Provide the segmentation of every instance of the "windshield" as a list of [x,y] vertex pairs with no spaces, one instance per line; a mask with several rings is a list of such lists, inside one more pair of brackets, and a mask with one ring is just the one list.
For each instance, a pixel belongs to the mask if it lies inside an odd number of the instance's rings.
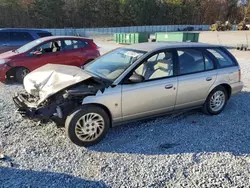
[[28,51],[33,48],[39,44],[43,42],[43,41],[38,39],[38,40],[33,41],[21,47],[16,50],[17,53],[23,53]]
[[119,48],[101,57],[85,67],[85,70],[89,72],[99,76],[106,79],[114,81],[116,79],[132,64],[146,52],[128,49]]

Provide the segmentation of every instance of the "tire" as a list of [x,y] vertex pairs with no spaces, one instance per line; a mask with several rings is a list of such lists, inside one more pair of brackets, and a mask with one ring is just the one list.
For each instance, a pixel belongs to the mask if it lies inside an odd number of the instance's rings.
[[[211,115],[217,115],[221,113],[223,111],[227,104],[229,94],[228,93],[226,89],[222,86],[218,86],[211,92],[207,98],[207,99],[203,106],[202,110],[204,114]],[[215,101],[213,103],[211,102],[213,99],[211,98],[215,97],[216,94],[221,94],[220,96],[220,100],[219,98],[217,102],[216,100],[216,99],[214,99]],[[219,104],[215,104],[216,102]],[[223,97],[224,99],[224,100],[222,99]],[[217,108],[215,107],[218,106]]]
[[[75,111],[70,115],[67,118],[65,123],[66,133],[70,140],[75,144],[82,147],[87,147],[92,146],[98,143],[104,138],[108,131],[110,127],[110,121],[111,121],[107,113],[101,108],[94,105],[88,105],[80,108]],[[85,119],[93,120],[86,125]]]
[[17,68],[15,74],[15,78],[17,82],[22,83],[23,83],[23,80],[26,75],[30,72],[29,70],[23,67],[19,67],[21,68]]

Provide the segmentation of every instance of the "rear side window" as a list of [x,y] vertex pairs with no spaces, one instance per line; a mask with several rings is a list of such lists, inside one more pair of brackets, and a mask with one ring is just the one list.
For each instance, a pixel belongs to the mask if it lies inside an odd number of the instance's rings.
[[235,63],[226,53],[219,49],[208,49],[208,51],[214,55],[218,61],[220,67],[227,67],[234,66],[235,64]]
[[13,41],[21,41],[19,42],[26,41],[24,42],[32,41],[34,40],[32,36],[27,32],[11,32],[10,35],[10,40]]
[[193,73],[200,72],[205,70],[205,65],[203,53],[197,50],[191,49],[184,49],[182,50],[178,50],[179,62],[179,71],[180,75],[188,74]]
[[37,33],[37,35],[41,38],[51,36],[53,35],[50,33]]
[[81,40],[65,40],[62,42],[62,46],[63,50],[71,50],[75,49],[84,48],[87,44],[87,43]]
[[9,42],[9,38],[10,34],[9,32],[0,32],[0,43],[7,42]]
[[63,40],[62,43],[62,49],[65,50],[72,50],[73,48],[73,44],[72,40]]
[[73,40],[74,48],[83,48],[87,46],[87,43],[85,41],[79,40]]
[[182,75],[193,73],[201,72],[203,71],[207,71],[215,69],[214,63],[213,61],[207,54],[195,49],[179,49],[177,51],[179,59],[179,74]]

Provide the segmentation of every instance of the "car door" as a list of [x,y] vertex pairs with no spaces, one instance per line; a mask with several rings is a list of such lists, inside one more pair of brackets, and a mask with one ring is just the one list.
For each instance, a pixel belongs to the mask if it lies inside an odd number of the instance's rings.
[[190,48],[186,49],[177,49],[178,57],[178,89],[175,110],[186,108],[202,105],[205,101],[207,97],[209,90],[213,84],[216,80],[217,75],[217,71],[215,70],[216,66],[214,60],[204,51],[200,49],[194,49]]
[[83,51],[84,46],[80,45],[83,44],[79,41],[74,39],[75,40],[68,39],[64,39],[66,40],[62,40],[62,49],[61,56],[63,56],[63,64],[75,66],[79,66],[78,67],[82,66],[85,61],[85,59],[83,58],[85,55],[84,49]]
[[177,79],[175,76],[175,59],[174,52],[170,50],[169,51],[165,51],[159,52],[153,55],[148,58],[133,71],[130,73],[143,76],[145,80],[140,83],[132,83],[128,81],[122,84],[122,110],[123,120],[128,120],[137,118],[141,118],[166,112],[174,110],[177,88]]
[[29,69],[31,71],[36,69],[44,65],[49,64],[63,64],[63,58],[64,57],[60,56],[61,50],[61,44],[60,40],[52,40],[44,43],[35,47],[31,51],[26,54],[25,63]]
[[10,41],[10,33],[8,32],[0,32],[0,53],[3,53],[8,51],[11,50]]

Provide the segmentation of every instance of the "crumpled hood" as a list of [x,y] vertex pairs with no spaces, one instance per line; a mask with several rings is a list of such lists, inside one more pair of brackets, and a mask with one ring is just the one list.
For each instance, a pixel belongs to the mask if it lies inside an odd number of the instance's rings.
[[38,104],[42,103],[44,101],[51,96],[60,91],[72,85],[79,83],[92,77],[92,76],[85,71],[79,68],[74,66],[70,66],[53,64],[48,64],[44,66],[39,68],[27,75],[24,79],[24,87],[26,91],[30,94],[34,95],[38,95],[40,100],[39,100]]

